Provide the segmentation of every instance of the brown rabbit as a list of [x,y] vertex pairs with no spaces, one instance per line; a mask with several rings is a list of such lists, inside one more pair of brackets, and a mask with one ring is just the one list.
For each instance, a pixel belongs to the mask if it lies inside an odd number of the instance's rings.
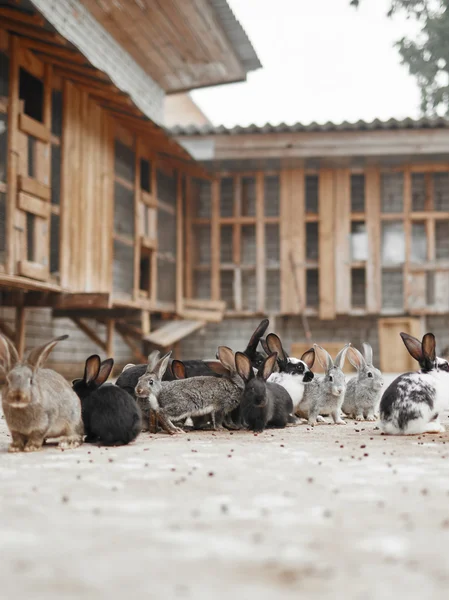
[[0,369],[6,376],[6,383],[2,395],[2,405],[7,424],[12,436],[12,442],[9,447],[9,452],[25,451],[29,452],[39,450],[47,438],[59,438],[59,447],[64,449],[78,447],[83,441],[83,427],[80,400],[66,380],[54,370],[41,368],[57,343],[62,340],[67,339],[68,335],[61,336],[42,346],[31,350],[26,361],[21,361],[15,347],[7,338],[0,335]]

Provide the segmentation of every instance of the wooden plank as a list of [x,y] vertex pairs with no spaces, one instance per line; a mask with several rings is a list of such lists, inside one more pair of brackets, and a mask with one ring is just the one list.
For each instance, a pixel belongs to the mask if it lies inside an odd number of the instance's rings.
[[49,278],[49,271],[48,267],[38,263],[26,260],[22,260],[18,262],[18,272],[20,275],[41,281],[47,281]]
[[20,174],[18,178],[18,190],[39,198],[48,202],[51,200],[51,187],[38,181],[35,179],[22,174]]
[[106,352],[107,348],[107,344],[96,334],[94,330],[81,319],[77,317],[71,317],[71,319],[82,332],[101,349]]
[[19,129],[26,134],[36,138],[42,142],[49,143],[51,139],[51,135],[49,131],[45,126],[45,125],[23,113],[19,114]]
[[67,41],[60,35],[35,26],[31,26],[18,20],[10,18],[2,17],[1,22],[1,27],[11,32],[13,32],[21,35],[21,36],[33,38],[45,42],[49,42],[55,44],[60,43],[58,44],[66,45]]
[[220,189],[219,180],[212,181],[211,223],[211,296],[212,300],[219,300],[221,295],[220,280],[220,224],[219,220],[220,216]]
[[216,311],[209,311],[194,309],[187,309],[185,307],[180,315],[183,319],[200,321],[218,323],[223,320],[223,313]]
[[[243,306],[242,289],[241,256],[242,234],[241,225],[235,221],[233,225],[233,262],[235,266],[234,273],[234,310],[242,310]],[[242,201],[242,181],[240,176],[234,176],[234,198],[233,215],[236,220],[241,216]],[[223,219],[220,220],[223,224]]]
[[114,341],[115,323],[114,319],[108,319],[107,322],[106,346],[105,350],[107,357],[114,357]]
[[381,227],[380,214],[381,210],[380,183],[380,173],[378,169],[369,167],[366,171],[365,177],[366,219],[366,225],[368,237],[368,258],[366,271],[367,291],[367,309],[368,313],[375,314],[380,312],[381,308],[381,248],[380,244],[381,236]]
[[143,340],[161,348],[169,348],[174,344],[195,332],[205,326],[206,322],[182,320],[180,321],[174,321],[166,323],[160,328],[143,337]]
[[294,314],[299,314],[304,311],[306,304],[306,271],[304,267],[306,261],[305,232],[304,218],[305,214],[305,175],[303,169],[294,169],[291,174],[290,206],[291,230],[291,235],[289,252],[290,266],[290,280],[289,280],[291,300],[291,309]]
[[404,332],[421,339],[422,334],[421,329],[420,319],[405,317],[399,317],[397,318],[386,318],[378,320],[378,327],[380,354],[380,369],[384,372],[405,372],[411,370],[416,370],[416,363],[405,349],[399,333]]
[[288,314],[292,313],[291,276],[291,260],[290,258],[291,246],[291,185],[292,171],[283,169],[280,174],[280,249],[281,271],[281,279],[280,283],[281,291],[281,314]]
[[410,268],[409,270],[411,253],[411,221],[410,216],[412,209],[412,176],[410,170],[406,167],[404,170],[403,197],[404,223],[405,249],[405,261],[403,270],[404,308],[404,312],[407,310],[408,302],[411,291],[410,280]]
[[35,77],[39,79],[43,79],[44,75],[44,68],[43,64],[36,56],[36,55],[26,48],[22,46],[20,49],[20,57],[19,55],[20,66],[30,73]]
[[183,219],[184,202],[183,201],[183,177],[182,175],[178,170],[177,177],[176,217],[176,300],[176,311],[179,315],[182,311],[184,306],[184,288],[183,284],[184,278],[184,258]]
[[427,261],[435,261],[436,257],[435,233],[435,219],[429,217],[426,221],[427,248]]
[[22,358],[24,354],[25,348],[26,319],[26,310],[24,306],[17,306],[16,308],[15,321],[16,325],[15,326],[15,343],[18,354]]
[[10,36],[9,51],[9,62],[10,66],[9,81],[8,128],[8,186],[6,220],[6,238],[7,242],[6,251],[6,270],[11,276],[15,271],[15,266],[17,259],[15,255],[14,248],[15,235],[14,234],[14,226],[16,207],[17,186],[18,166],[20,153],[19,152],[18,124],[19,114],[19,58],[20,44],[19,39],[15,36]]
[[28,212],[45,219],[49,217],[51,211],[51,207],[49,203],[41,199],[21,191],[18,195],[18,207],[22,210]]
[[224,311],[226,307],[226,302],[220,300],[218,301],[203,299],[184,299],[184,304],[185,308],[189,308],[204,310],[209,310]]
[[263,172],[258,172],[256,176],[256,310],[260,313],[265,313],[266,279],[266,262],[265,239],[264,206],[264,176]]
[[45,21],[42,16],[36,13],[32,14],[25,13],[13,8],[9,8],[5,6],[0,8],[0,17],[5,18],[9,18],[22,23],[34,26],[41,27],[44,25]]
[[348,314],[351,308],[351,269],[350,265],[351,261],[350,241],[351,227],[351,174],[349,169],[338,169],[335,174],[336,179],[335,194],[335,288],[336,292],[335,309],[337,314]]
[[319,178],[319,215],[320,219],[319,224],[319,315],[321,320],[330,320],[334,319],[336,315],[335,306],[335,272],[334,249],[334,174],[332,170],[326,169],[322,169]]
[[[151,288],[151,301],[155,306],[158,302],[158,267],[157,252],[154,250],[151,254],[151,280],[150,284]],[[157,176],[156,161],[153,160],[151,164],[151,189],[155,197],[158,198],[158,191]],[[155,211],[155,230],[158,231],[158,211]]]

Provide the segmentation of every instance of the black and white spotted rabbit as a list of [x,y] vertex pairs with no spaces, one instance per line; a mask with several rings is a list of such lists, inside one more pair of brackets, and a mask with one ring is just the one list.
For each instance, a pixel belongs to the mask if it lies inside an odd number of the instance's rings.
[[427,433],[440,433],[446,430],[439,420],[442,413],[449,405],[449,362],[436,356],[436,343],[434,333],[426,333],[421,342],[410,334],[400,333],[401,337],[409,353],[420,364],[420,370],[416,372],[405,373],[396,378],[385,391],[380,402],[380,423],[382,431],[387,434],[408,435]]

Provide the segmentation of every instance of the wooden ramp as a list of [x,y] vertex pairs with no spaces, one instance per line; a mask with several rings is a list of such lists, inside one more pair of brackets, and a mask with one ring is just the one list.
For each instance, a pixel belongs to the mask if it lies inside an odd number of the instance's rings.
[[190,320],[176,320],[172,321],[168,321],[158,329],[142,337],[144,341],[161,348],[169,348],[206,325],[206,321]]

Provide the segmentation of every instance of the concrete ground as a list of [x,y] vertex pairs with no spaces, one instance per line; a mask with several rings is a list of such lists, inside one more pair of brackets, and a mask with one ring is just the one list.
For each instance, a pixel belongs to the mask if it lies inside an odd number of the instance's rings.
[[313,429],[305,425],[255,435],[248,432],[193,432],[175,436],[142,434],[135,443],[127,447],[106,449],[86,444],[75,451],[62,451],[50,446],[35,454],[7,454],[9,437],[4,419],[0,421],[0,597],[4,599],[128,598],[137,599],[258,599],[285,598],[356,599],[447,598],[449,583],[449,434],[402,438],[381,436],[376,424],[348,422],[346,426],[319,425]]

